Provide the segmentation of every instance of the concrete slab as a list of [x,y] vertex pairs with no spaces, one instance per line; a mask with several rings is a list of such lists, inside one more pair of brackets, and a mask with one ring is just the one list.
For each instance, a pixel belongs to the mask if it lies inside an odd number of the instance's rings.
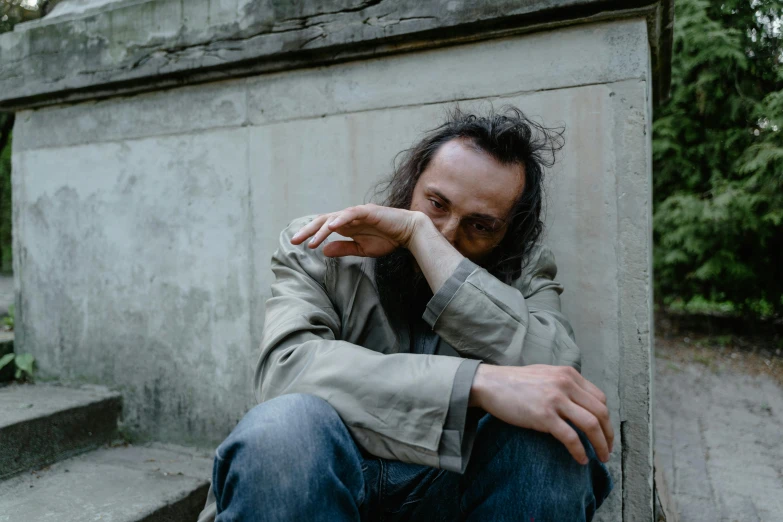
[[382,55],[587,22],[636,16],[647,21],[652,64],[664,92],[668,89],[671,36],[671,0],[606,1],[602,0],[504,0],[461,2],[421,2],[417,0],[324,2],[313,0],[293,2],[258,0],[207,1],[155,0],[70,0],[43,19],[17,26],[15,31],[0,36],[0,107],[17,109],[38,104],[52,104],[226,78]]
[[0,390],[0,478],[7,477],[28,469],[32,469],[95,448],[112,440],[117,434],[117,423],[122,407],[121,396],[102,387],[89,387],[74,389],[50,385],[11,385]]
[[[18,345],[36,356],[41,376],[55,377],[62,382],[102,382],[122,391],[124,402],[124,427],[136,437],[201,446],[216,446],[254,404],[250,385],[252,353],[259,341],[250,339],[250,302],[253,292],[249,239],[247,136],[245,128],[238,128],[76,147],[14,153],[15,176],[20,192],[30,196],[29,206],[18,199],[23,216],[15,222],[15,252],[28,251],[30,260],[15,275],[24,289],[16,329]],[[95,224],[84,228],[85,218]],[[46,170],[56,177],[41,176]]]
[[9,310],[10,306],[14,304],[15,296],[14,279],[12,275],[0,275],[0,317],[7,315]]
[[173,446],[151,445],[101,449],[56,464],[42,470],[17,476],[0,484],[0,522],[25,521],[46,521],[69,522],[96,520],[108,522],[150,522],[195,520],[205,501],[212,460],[209,455],[185,448]]

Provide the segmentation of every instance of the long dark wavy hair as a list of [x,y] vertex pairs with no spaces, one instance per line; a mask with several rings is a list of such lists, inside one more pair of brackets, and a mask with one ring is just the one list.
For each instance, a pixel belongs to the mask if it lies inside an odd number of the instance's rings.
[[508,284],[520,276],[531,251],[543,233],[544,179],[544,170],[554,165],[556,153],[564,146],[564,127],[549,128],[527,118],[519,108],[505,105],[499,112],[491,108],[485,116],[462,111],[459,106],[449,111],[445,123],[429,131],[424,138],[411,148],[400,153],[395,161],[393,175],[378,186],[376,194],[385,196],[382,205],[398,208],[410,209],[414,188],[422,174],[442,145],[454,139],[463,139],[504,165],[519,165],[524,167],[525,184],[514,205],[508,220],[509,226],[504,237],[484,264],[486,269],[501,280]]

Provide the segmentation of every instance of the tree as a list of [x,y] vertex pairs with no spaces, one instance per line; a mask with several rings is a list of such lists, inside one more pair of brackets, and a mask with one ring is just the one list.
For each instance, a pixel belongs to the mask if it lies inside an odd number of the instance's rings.
[[[12,263],[12,214],[11,191],[11,137],[14,121],[14,113],[0,113],[0,272],[10,272]],[[16,24],[35,19],[48,12],[51,3],[45,0],[0,0],[0,33],[12,30]]]
[[783,311],[783,195],[783,0],[676,0],[671,98],[657,110],[653,134],[654,190],[655,285],[659,303],[669,304],[678,297],[687,301],[697,296],[712,301],[730,301],[743,313]]

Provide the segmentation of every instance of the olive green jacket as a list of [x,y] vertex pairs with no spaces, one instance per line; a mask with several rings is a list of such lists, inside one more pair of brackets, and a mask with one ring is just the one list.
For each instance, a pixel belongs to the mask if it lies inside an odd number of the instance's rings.
[[[360,447],[376,457],[463,471],[470,448],[462,444],[440,444],[448,431],[445,426],[458,373],[473,375],[460,368],[466,357],[475,366],[480,362],[501,365],[570,365],[580,370],[580,354],[570,324],[560,311],[561,285],[555,281],[556,267],[551,251],[543,246],[536,251],[521,277],[508,286],[466,258],[428,304],[423,317],[441,339],[437,351],[431,355],[411,353],[409,327],[388,316],[382,307],[374,280],[374,260],[360,257],[326,258],[321,250],[291,244],[290,237],[314,217],[310,216],[295,220],[281,233],[279,246],[270,263],[275,277],[266,306],[265,325],[254,380],[256,397],[259,403],[287,393],[308,393],[320,397],[334,407]],[[472,440],[469,427],[459,428],[459,439]],[[200,520],[207,520],[213,498],[210,487],[210,500]]]

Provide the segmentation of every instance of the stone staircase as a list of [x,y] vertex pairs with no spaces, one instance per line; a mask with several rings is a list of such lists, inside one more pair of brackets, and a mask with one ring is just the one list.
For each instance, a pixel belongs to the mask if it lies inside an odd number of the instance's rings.
[[159,444],[129,445],[118,437],[118,422],[122,407],[121,395],[102,387],[82,387],[77,389],[47,384],[23,385],[11,384],[0,387],[0,522],[32,522],[43,521],[174,522],[195,521],[205,501],[212,464],[211,453],[179,446]]

